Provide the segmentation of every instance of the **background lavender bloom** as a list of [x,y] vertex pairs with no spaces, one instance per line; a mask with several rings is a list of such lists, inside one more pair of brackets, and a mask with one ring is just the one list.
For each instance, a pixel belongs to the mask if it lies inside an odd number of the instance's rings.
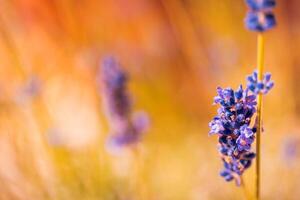
[[284,162],[287,166],[292,166],[299,160],[300,156],[300,139],[299,137],[291,136],[287,138],[286,138],[283,143],[282,148],[282,158]]
[[268,9],[272,8],[276,6],[276,4],[275,0],[246,0],[246,4],[247,4],[249,8],[255,11],[263,10],[264,9]]
[[108,139],[108,147],[119,147],[135,143],[139,141],[141,137],[148,125],[148,117],[145,112],[132,113],[132,107],[127,89],[127,77],[125,73],[117,62],[113,57],[108,57],[103,60],[102,67],[102,75],[101,77],[103,85],[103,96],[104,106],[106,110],[106,114],[110,125],[111,131],[110,135]]
[[276,5],[275,0],[246,0],[246,3],[250,9],[250,10],[247,14],[245,20],[246,27],[250,30],[259,32],[263,32],[272,28],[276,25],[276,20],[272,10],[275,6]]
[[261,93],[266,94],[270,91],[269,90],[273,88],[275,82],[271,81],[271,74],[269,73],[267,73],[263,75],[263,79],[262,81],[258,81],[257,71],[254,71],[252,75],[249,75],[247,78],[247,82],[248,80],[247,86],[253,93],[258,94],[261,92]]
[[115,129],[115,131],[111,133],[108,139],[108,147],[112,147],[112,148],[125,146],[131,144],[138,142],[146,131],[149,125],[149,121],[148,116],[146,113],[142,112],[138,112],[133,114],[135,115],[130,119],[123,119],[125,120],[120,119],[117,123],[113,125],[112,129]]
[[42,83],[42,82],[39,77],[35,76],[36,75],[31,75],[26,81],[24,84],[17,93],[16,97],[16,101],[19,103],[24,104],[22,103],[30,102],[31,99],[39,95],[41,91]]
[[38,95],[39,91],[40,93],[41,87],[41,81],[38,77],[33,75],[32,77],[31,75],[23,89],[24,93],[25,93],[30,96],[33,96]]
[[263,32],[272,28],[276,25],[276,20],[274,14],[271,12],[248,12],[248,13],[245,20],[246,26],[248,29],[254,31]]
[[112,119],[121,118],[127,118],[130,113],[130,101],[129,97],[127,93],[127,76],[124,71],[123,72],[116,60],[112,57],[108,57],[104,59],[103,58],[102,69],[103,94],[107,113]]

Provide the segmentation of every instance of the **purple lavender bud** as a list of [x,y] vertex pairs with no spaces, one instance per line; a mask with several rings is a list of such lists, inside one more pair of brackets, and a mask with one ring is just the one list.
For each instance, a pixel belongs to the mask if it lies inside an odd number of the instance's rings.
[[251,160],[241,160],[241,163],[245,169],[249,168],[251,166],[252,162]]
[[270,91],[269,90],[273,88],[275,82],[271,81],[271,75],[270,73],[266,73],[263,77],[263,79],[262,81],[258,81],[257,78],[257,72],[255,71],[252,75],[248,76],[247,79],[248,83],[247,84],[247,88],[256,95],[260,93],[265,94],[266,94]]
[[246,160],[253,160],[251,159],[255,158],[256,154],[255,156],[255,153],[251,152],[245,152],[247,153],[243,154],[243,159]]
[[223,178],[227,181],[230,181],[234,179],[232,178],[234,178],[229,170],[224,170],[220,172],[220,176],[225,177]]
[[243,89],[241,84],[238,89],[235,93],[235,96],[237,100],[240,100],[243,96]]
[[217,95],[214,99],[214,103],[217,104],[219,103],[220,104],[224,106],[229,106],[233,105],[235,100],[234,91],[230,88],[223,89],[219,87],[217,89],[218,97]]
[[254,133],[253,133],[252,129],[247,126],[249,125],[242,125],[244,126],[240,127],[240,131],[241,135],[245,135],[246,138],[251,138],[249,137],[253,136]]
[[254,138],[252,136],[248,137],[246,135],[242,134],[238,137],[237,142],[238,150],[241,151],[245,150],[249,150],[251,149],[251,145],[254,141]]
[[209,126],[211,129],[209,133],[210,135],[220,133],[218,132],[224,131],[224,129],[222,121],[218,118],[217,117],[213,119],[209,124]]
[[271,73],[266,73],[264,79],[265,77],[266,82],[269,82],[271,78]]

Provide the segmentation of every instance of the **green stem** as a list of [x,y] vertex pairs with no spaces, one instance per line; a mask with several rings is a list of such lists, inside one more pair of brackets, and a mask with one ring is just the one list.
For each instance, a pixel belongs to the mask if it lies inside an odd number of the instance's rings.
[[[258,94],[257,105],[257,125],[256,144],[256,193],[256,199],[259,200],[260,198],[260,168],[261,148],[261,142],[262,122],[262,94],[260,93]],[[257,43],[258,41],[257,48],[257,64],[258,80],[262,80],[263,76],[264,55],[264,39],[262,34],[260,34],[259,33]]]

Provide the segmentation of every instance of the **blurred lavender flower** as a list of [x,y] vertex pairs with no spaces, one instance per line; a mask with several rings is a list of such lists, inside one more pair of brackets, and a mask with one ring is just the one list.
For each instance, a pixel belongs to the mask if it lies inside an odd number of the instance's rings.
[[248,29],[254,31],[263,32],[272,28],[276,25],[276,22],[274,14],[271,12],[248,12],[248,13],[245,20],[246,25]]
[[28,78],[28,79],[25,83],[20,89],[17,93],[16,100],[18,103],[23,104],[29,101],[34,97],[35,97],[39,95],[41,91],[41,87],[42,83],[39,77],[33,75]]
[[289,166],[291,166],[296,163],[297,159],[297,157],[300,158],[300,138],[298,137],[289,137],[288,139],[287,137],[283,143],[282,152],[282,156],[285,164]]
[[30,96],[35,96],[40,92],[41,86],[41,80],[36,76],[31,76],[28,80],[26,84],[23,89],[24,93],[25,93]]
[[276,25],[276,21],[275,17],[273,13],[273,8],[274,8],[276,4],[275,0],[246,0],[246,3],[250,9],[245,19],[245,23],[247,28],[250,30],[259,32],[263,32],[272,28]]
[[248,5],[251,10],[258,11],[266,9],[270,9],[276,6],[276,4],[275,0],[246,0],[246,4]]
[[[251,150],[251,146],[255,139],[256,125],[250,126],[251,120],[256,111],[256,100],[258,93],[248,87],[244,90],[241,85],[236,91],[230,88],[223,89],[219,87],[217,89],[217,95],[214,99],[214,104],[219,104],[218,114],[209,124],[210,130],[209,134],[218,134],[219,150],[225,168],[221,171],[220,175],[227,181],[235,180],[238,186],[241,182],[240,177],[246,169],[250,167],[252,162],[252,159],[255,158],[255,153]],[[263,84],[270,85],[270,75],[266,75]],[[265,89],[266,86],[259,91],[266,93],[263,89],[268,90],[272,88]],[[257,79],[257,74],[254,73],[253,77]]]
[[269,73],[264,74],[263,79],[262,81],[258,81],[258,78],[257,71],[254,71],[253,74],[247,77],[247,82],[248,80],[247,86],[253,93],[258,94],[260,93],[267,94],[270,89],[274,86],[274,82],[272,81],[271,80],[271,74]]
[[127,91],[127,76],[115,59],[111,57],[106,57],[103,61],[101,69],[101,74],[102,92],[104,104],[106,111],[107,118],[108,118],[111,130],[111,133],[109,137],[108,142],[109,147],[120,147],[136,143],[140,140],[148,125],[148,117],[146,113],[142,112],[138,112],[132,113],[132,107],[128,92]]

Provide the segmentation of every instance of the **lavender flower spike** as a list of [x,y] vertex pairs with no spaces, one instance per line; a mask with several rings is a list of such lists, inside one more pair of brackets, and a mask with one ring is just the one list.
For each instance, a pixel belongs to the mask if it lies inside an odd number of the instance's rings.
[[255,135],[257,131],[256,125],[250,126],[252,118],[256,111],[257,102],[256,101],[257,96],[260,92],[265,94],[272,88],[274,83],[271,80],[271,74],[266,74],[262,82],[257,81],[257,73],[255,72],[250,76],[248,78],[248,87],[244,90],[241,85],[236,91],[230,88],[223,89],[219,87],[217,89],[217,95],[214,99],[214,104],[219,104],[220,106],[218,113],[209,124],[210,130],[209,135],[216,134],[218,135],[218,147],[224,167],[220,174],[227,181],[235,180],[235,181],[238,186],[241,182],[241,177],[245,170],[251,166],[253,158],[255,158],[255,153],[252,151],[251,146],[255,139]]
[[111,131],[110,135],[108,139],[108,143],[109,147],[120,147],[136,143],[140,140],[148,125],[148,117],[145,113],[141,112],[132,112],[132,106],[127,89],[127,83],[128,79],[126,74],[121,68],[118,62],[112,57],[107,57],[102,61],[101,74],[102,92],[103,98],[103,102],[106,113],[107,118],[108,118]]
[[221,171],[220,175],[224,177],[226,181],[235,180],[238,185],[240,184],[240,177],[246,168],[250,167],[252,160],[256,155],[251,150],[251,145],[254,140],[256,130],[254,128],[250,128],[250,122],[255,110],[256,100],[249,94],[247,88],[245,91],[241,86],[235,91],[230,88],[225,89],[219,88],[217,90],[218,94],[213,101],[221,106],[218,111],[218,115],[209,124],[211,129],[209,134],[218,134],[219,138],[219,151],[224,164],[224,170]]

